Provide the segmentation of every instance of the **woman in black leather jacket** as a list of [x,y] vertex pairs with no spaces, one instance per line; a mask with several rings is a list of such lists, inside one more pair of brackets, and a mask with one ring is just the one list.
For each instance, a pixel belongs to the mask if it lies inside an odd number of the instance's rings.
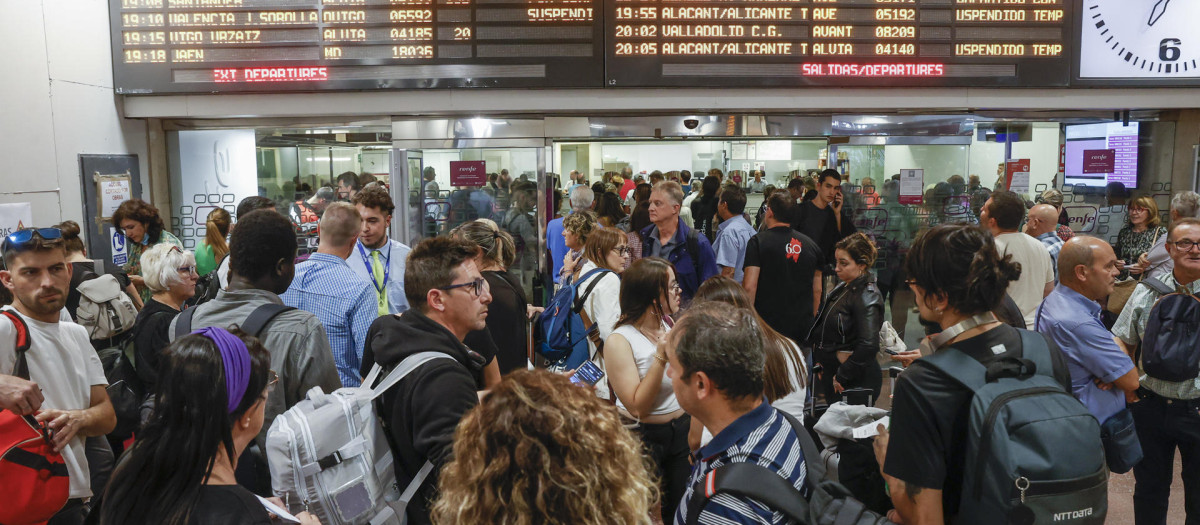
[[875,356],[880,348],[879,335],[883,320],[883,301],[870,270],[878,253],[871,240],[863,233],[856,233],[841,240],[835,246],[836,272],[841,282],[834,288],[824,302],[807,339],[813,348],[813,360],[823,366],[816,382],[829,404],[842,400],[842,392],[849,389],[860,388],[870,389],[872,402],[878,401],[883,378]]

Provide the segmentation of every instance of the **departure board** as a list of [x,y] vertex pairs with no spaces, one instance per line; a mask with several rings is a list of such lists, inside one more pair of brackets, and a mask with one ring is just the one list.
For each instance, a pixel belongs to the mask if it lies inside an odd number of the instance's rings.
[[606,0],[606,83],[610,86],[690,86],[739,87],[830,85],[839,86],[973,86],[1034,87],[1067,86],[1070,80],[1071,0]]
[[603,84],[603,27],[599,0],[110,0],[115,89],[121,94],[263,91],[298,91],[466,87],[594,87]]

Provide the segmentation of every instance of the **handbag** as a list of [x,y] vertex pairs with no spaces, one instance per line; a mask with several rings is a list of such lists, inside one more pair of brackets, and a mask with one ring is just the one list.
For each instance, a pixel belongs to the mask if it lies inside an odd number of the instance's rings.
[[1132,413],[1128,408],[1124,408],[1103,422],[1101,426],[1101,437],[1105,452],[1106,462],[1110,471],[1120,474],[1128,472],[1138,463],[1142,460],[1144,456],[1136,430]]
[[[1131,277],[1119,281],[1114,284],[1113,292],[1109,296],[1106,305],[1105,310],[1115,315],[1119,315],[1123,310],[1129,299],[1146,272],[1142,272],[1136,279]],[[1151,246],[1155,245],[1161,232],[1155,234]]]

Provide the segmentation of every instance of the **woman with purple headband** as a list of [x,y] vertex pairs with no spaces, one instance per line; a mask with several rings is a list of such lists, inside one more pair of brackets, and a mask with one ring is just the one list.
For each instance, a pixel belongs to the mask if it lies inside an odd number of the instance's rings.
[[[278,379],[270,367],[270,354],[257,340],[235,328],[232,332],[211,326],[174,341],[160,358],[155,410],[129,450],[123,455],[94,514],[99,513],[100,524],[255,525],[272,523],[270,516],[254,494],[238,485],[234,474],[238,457],[263,426],[265,401]],[[319,521],[305,512],[298,515],[303,525],[319,525]]]

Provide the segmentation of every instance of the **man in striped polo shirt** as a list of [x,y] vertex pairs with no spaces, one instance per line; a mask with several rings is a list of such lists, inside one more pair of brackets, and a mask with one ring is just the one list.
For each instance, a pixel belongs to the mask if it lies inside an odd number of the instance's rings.
[[[713,439],[696,452],[692,476],[675,516],[675,525],[683,525],[696,483],[710,471],[729,463],[751,462],[772,470],[803,492],[806,478],[806,468],[801,446],[790,423],[764,399],[763,374],[765,363],[762,335],[754,315],[748,310],[723,304],[701,303],[692,306],[670,333],[665,344],[669,362],[668,373],[679,404],[714,435]],[[701,524],[784,524],[789,522],[784,515],[769,508],[754,499],[719,493],[710,499],[698,517]]]

